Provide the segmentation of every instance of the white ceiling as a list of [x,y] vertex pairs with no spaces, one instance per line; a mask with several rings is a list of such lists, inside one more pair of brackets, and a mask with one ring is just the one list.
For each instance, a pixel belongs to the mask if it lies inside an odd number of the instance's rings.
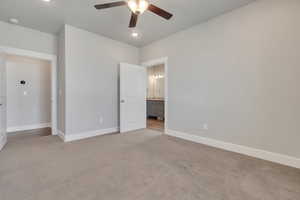
[[16,18],[20,20],[20,25],[31,28],[50,33],[57,34],[64,23],[65,23],[99,34],[140,47],[179,31],[200,23],[208,19],[247,4],[255,0],[150,0],[150,2],[174,14],[174,17],[169,21],[163,19],[149,12],[140,16],[136,30],[141,33],[139,38],[132,38],[130,34],[132,30],[128,28],[130,16],[130,10],[126,7],[118,7],[100,11],[93,8],[95,4],[117,1],[119,0],[53,0],[49,4],[40,0],[0,0],[0,21],[7,21],[11,18]]

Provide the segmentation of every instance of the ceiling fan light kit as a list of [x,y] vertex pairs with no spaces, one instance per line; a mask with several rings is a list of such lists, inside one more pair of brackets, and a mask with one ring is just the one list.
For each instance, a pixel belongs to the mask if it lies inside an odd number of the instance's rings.
[[101,9],[105,9],[120,6],[126,6],[126,4],[131,11],[131,17],[129,25],[130,28],[132,28],[136,27],[138,16],[142,14],[147,10],[154,13],[159,16],[164,18],[168,20],[172,18],[173,15],[170,13],[152,4],[150,4],[148,0],[129,0],[125,1],[120,1],[109,3],[95,5],[95,8],[100,10]]
[[128,2],[128,6],[132,12],[138,15],[138,14],[142,14],[143,13],[148,9],[149,5],[149,3],[145,0],[138,0],[140,1],[134,0],[129,0]]

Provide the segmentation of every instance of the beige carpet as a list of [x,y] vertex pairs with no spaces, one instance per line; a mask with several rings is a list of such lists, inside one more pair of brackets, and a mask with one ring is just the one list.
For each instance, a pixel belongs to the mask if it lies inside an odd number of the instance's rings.
[[71,143],[63,143],[57,136],[32,137],[26,140],[13,139],[0,154],[0,200],[7,200],[300,200],[300,170],[279,165],[233,153],[165,136],[155,131],[144,130],[132,133],[102,136]]

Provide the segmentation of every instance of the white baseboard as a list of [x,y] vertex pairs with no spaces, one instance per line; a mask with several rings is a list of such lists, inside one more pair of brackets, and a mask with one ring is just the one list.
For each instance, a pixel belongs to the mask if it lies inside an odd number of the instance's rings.
[[5,145],[7,141],[7,137],[3,136],[0,135],[0,152],[2,150]]
[[52,135],[58,135],[58,133],[57,128],[56,128],[49,126],[51,127]]
[[172,136],[186,140],[194,142],[199,143],[218,148],[238,153],[250,156],[269,161],[292,167],[299,168],[300,168],[300,159],[298,158],[285,155],[277,153],[270,152],[263,150],[253,148],[235,144],[225,142],[213,139],[203,137],[186,133],[175,131],[170,129],[166,131],[166,134]]
[[57,130],[57,134],[64,142],[65,140],[65,133],[63,131],[59,130]]
[[72,141],[84,139],[97,136],[113,133],[120,131],[118,127],[114,127],[116,128],[111,128],[98,130],[92,131],[76,134],[64,134],[64,138],[63,136],[64,142],[70,142]]
[[23,131],[28,130],[32,130],[36,129],[45,128],[51,127],[51,123],[41,123],[39,124],[35,124],[22,126],[14,127],[8,127],[7,130],[8,133],[11,132]]

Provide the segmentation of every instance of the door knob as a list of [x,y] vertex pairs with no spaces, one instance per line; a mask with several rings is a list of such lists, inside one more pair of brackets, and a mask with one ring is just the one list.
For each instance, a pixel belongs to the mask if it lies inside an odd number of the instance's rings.
[[124,103],[125,103],[125,100],[122,100],[119,102]]

